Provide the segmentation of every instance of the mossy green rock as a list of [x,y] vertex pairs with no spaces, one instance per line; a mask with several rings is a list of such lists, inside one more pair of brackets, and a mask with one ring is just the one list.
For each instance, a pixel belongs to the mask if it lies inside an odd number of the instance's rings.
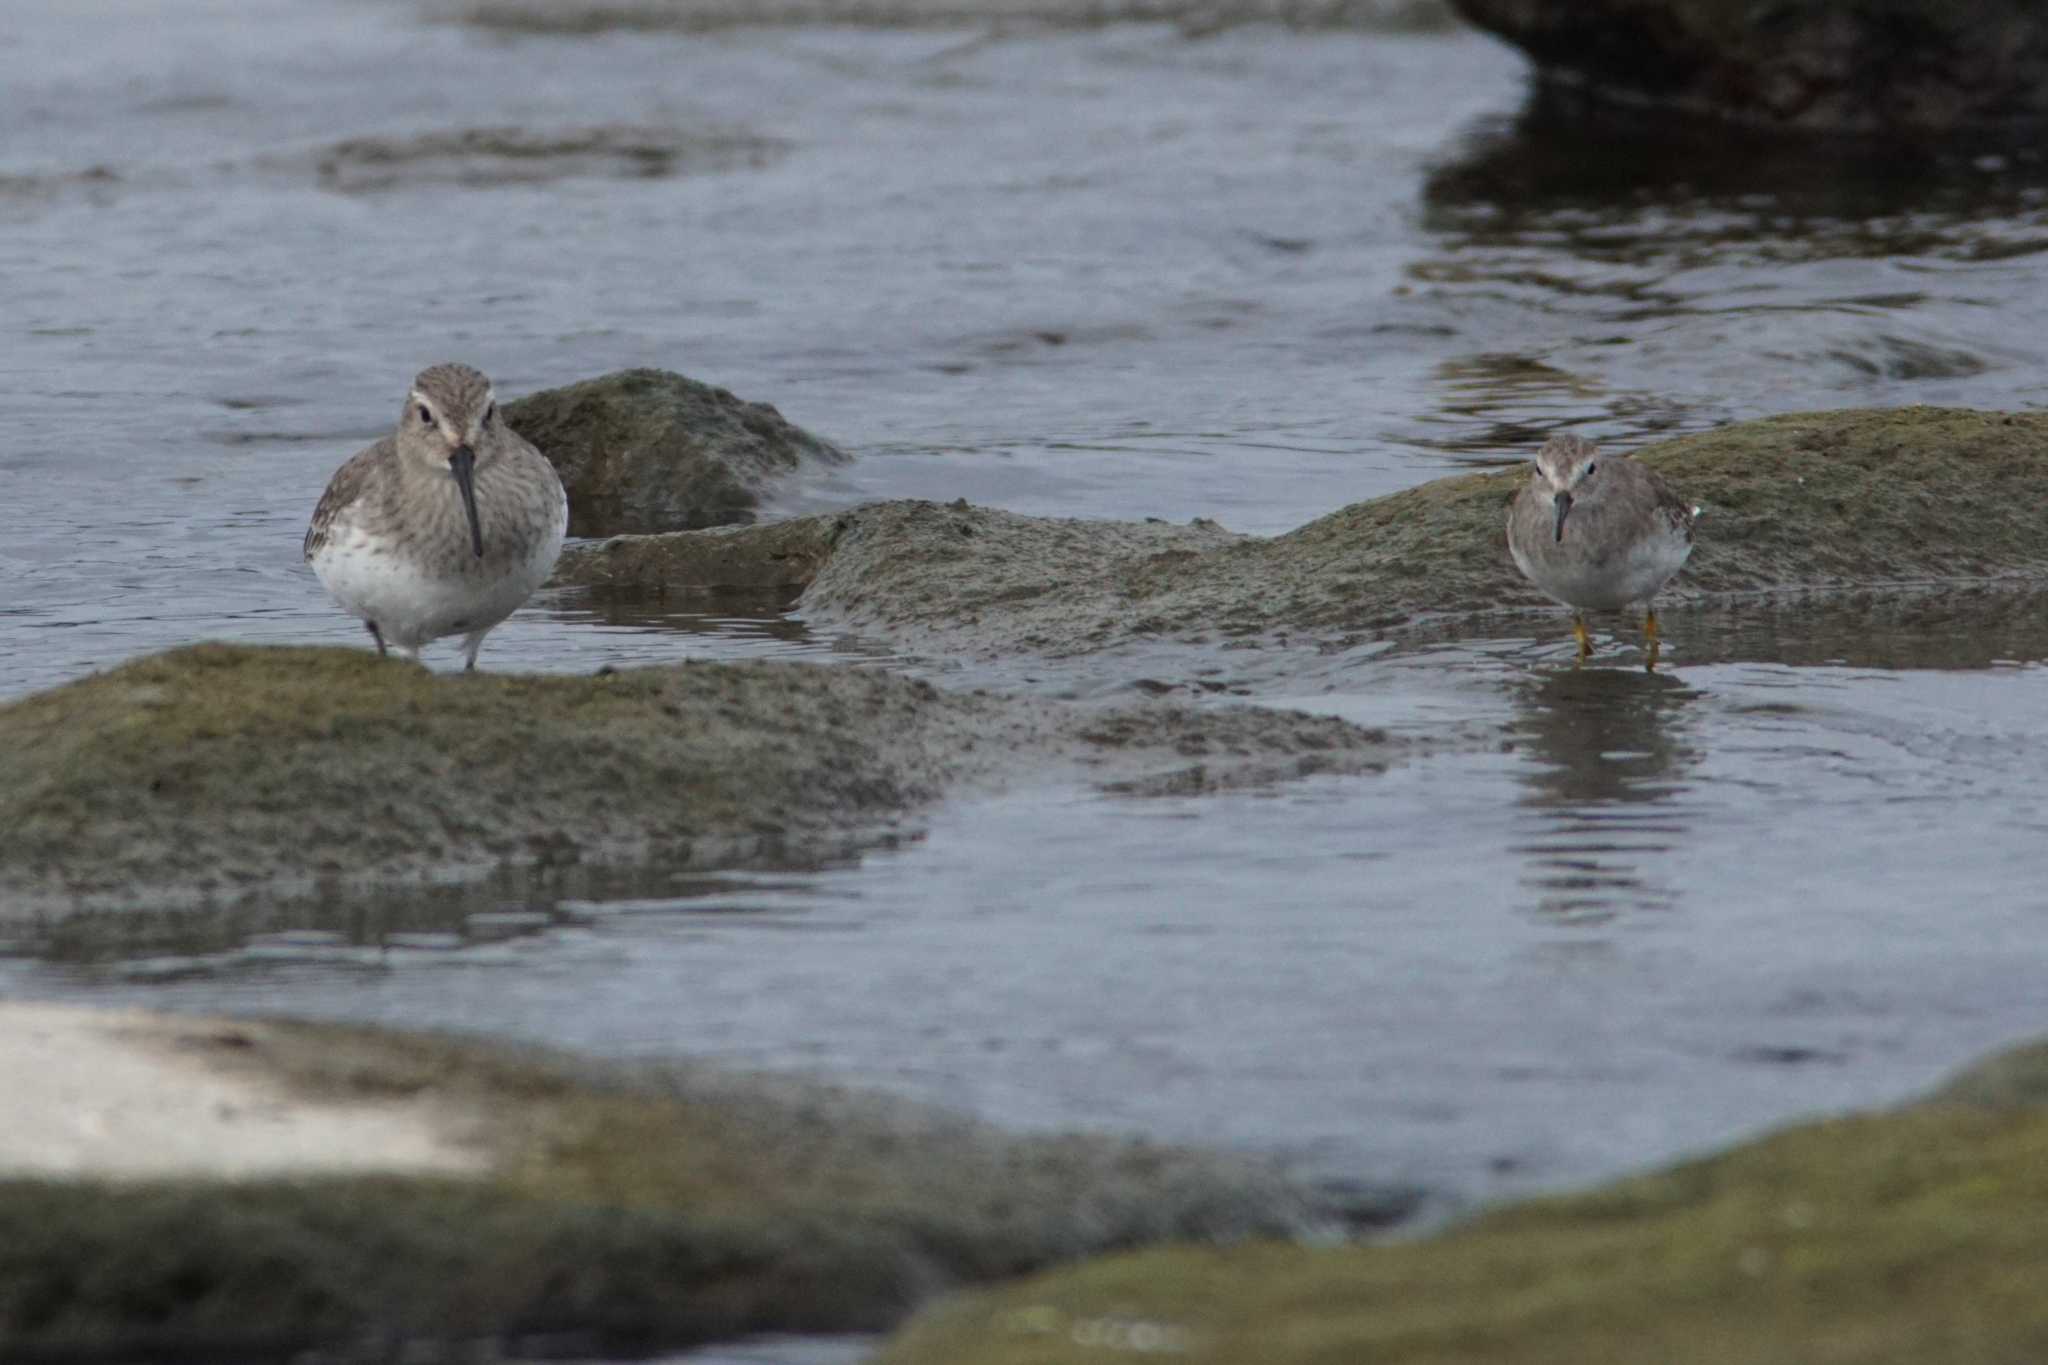
[[789,664],[686,664],[579,677],[440,674],[357,650],[204,645],[168,652],[0,707],[0,923],[83,909],[160,909],[474,879],[495,869],[572,863],[694,865],[791,858],[884,830],[906,812],[977,778],[1132,782],[1196,771],[1202,785],[1384,763],[1385,737],[1336,720],[1259,708],[1186,708],[1157,702],[1119,711],[951,691],[873,670]]
[[[805,590],[800,604],[808,620],[874,631],[915,648],[1073,655],[1141,639],[1329,644],[1418,628],[1438,628],[1550,605],[1511,565],[1502,528],[1507,504],[1528,475],[1523,469],[1448,478],[1346,508],[1272,539],[1235,536],[1207,522],[1185,527],[1024,517],[955,503],[893,502],[736,533],[681,549],[692,537],[623,538],[564,555],[566,581],[659,587],[751,574]],[[2048,488],[2048,416],[1919,407],[1798,414],[1749,422],[1660,443],[1635,452],[1703,510],[1695,553],[1660,601],[2048,580],[2048,543],[2035,512]]]
[[845,463],[851,456],[787,421],[772,406],[742,400],[727,391],[663,370],[633,369],[526,396],[503,406],[507,422],[553,462],[569,495],[571,535],[597,536],[634,532],[661,532],[751,522],[766,491],[802,468]]
[[882,1353],[881,1365],[1047,1365],[1160,1355],[1192,1364],[1328,1365],[1368,1361],[1380,1365],[1612,1365],[1783,1362],[1787,1365],[1999,1365],[2048,1357],[2048,1224],[2038,1215],[2048,1198],[2048,1049],[1998,1062],[1990,1086],[1971,1076],[1920,1106],[1803,1126],[1710,1158],[1587,1194],[1520,1204],[1420,1243],[1336,1249],[1276,1245],[1155,1251],[1086,1264],[929,1311]]
[[159,903],[260,885],[274,890],[474,873],[501,863],[593,858],[690,860],[712,850],[882,821],[938,792],[948,759],[985,704],[874,673],[781,666],[686,665],[592,678],[438,675],[358,650],[203,645],[160,654],[0,708],[0,903],[17,915],[28,905]]
[[422,1097],[473,1123],[491,1161],[478,1178],[326,1177],[132,1182],[0,1180],[0,1360],[293,1359],[312,1348],[328,1359],[497,1359],[504,1350],[618,1356],[761,1331],[844,1332],[883,1329],[945,1287],[1011,1276],[1077,1256],[1165,1239],[1298,1235],[1320,1217],[1312,1203],[1268,1166],[1122,1139],[1009,1137],[967,1120],[790,1080],[752,1079],[692,1069],[605,1069],[577,1059],[370,1030],[238,1020],[186,1041],[314,1100]]
[[1461,15],[1523,47],[1547,75],[1607,99],[1634,105],[1649,103],[1805,130],[1928,133],[1977,126],[2036,124],[2048,115],[2048,13],[2024,0],[1744,0],[1452,0]]

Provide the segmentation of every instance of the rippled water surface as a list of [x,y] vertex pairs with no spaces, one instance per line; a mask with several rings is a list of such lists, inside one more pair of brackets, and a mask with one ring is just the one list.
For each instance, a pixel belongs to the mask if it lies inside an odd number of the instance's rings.
[[[1466,466],[1514,459],[1560,425],[1621,442],[1783,410],[1925,401],[2027,408],[2043,367],[2048,175],[2025,149],[1968,147],[1883,155],[1586,127],[1525,99],[1519,60],[1473,34],[1101,25],[918,31],[856,26],[524,36],[422,19],[398,0],[10,0],[0,42],[0,258],[8,339],[0,408],[0,698],[194,638],[361,643],[297,560],[303,521],[332,467],[388,424],[416,368],[459,356],[515,391],[659,363],[767,400],[862,458],[789,499],[794,508],[913,493],[1065,515],[1195,517],[1265,532]],[[1602,1175],[1816,1110],[1895,1099],[1983,1049],[2039,1030],[2048,905],[2037,870],[2048,816],[2048,604],[1998,595],[1921,603],[1672,611],[1667,673],[1645,676],[1620,641],[1574,672],[1562,628],[1320,658],[1220,655],[1202,665],[1252,699],[1326,709],[1438,744],[1382,773],[1196,799],[1029,789],[940,809],[921,839],[806,869],[511,887],[281,923],[219,922],[130,943],[100,925],[22,938],[0,990],[454,1026],[620,1054],[690,1053],[871,1083],[1027,1127],[1103,1126],[1288,1152],[1322,1175],[1418,1183],[1454,1199]],[[567,670],[705,656],[889,662],[886,646],[817,633],[771,598],[644,603],[553,591],[492,635],[486,665]],[[1079,664],[1074,690],[1117,696],[1158,661],[1119,656]]]

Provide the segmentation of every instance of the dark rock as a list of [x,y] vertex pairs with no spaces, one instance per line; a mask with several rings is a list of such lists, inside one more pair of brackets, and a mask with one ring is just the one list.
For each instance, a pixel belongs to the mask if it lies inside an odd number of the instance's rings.
[[1191,35],[1204,35],[1247,24],[1279,24],[1305,30],[1360,29],[1377,35],[1398,29],[1435,31],[1455,24],[1443,0],[425,0],[429,16],[516,34],[588,34],[620,31],[717,32],[737,27],[842,25],[863,28],[918,28],[1014,25],[1048,28],[1096,27],[1117,22],[1172,22]]
[[1796,129],[1866,132],[1940,132],[1962,128],[2039,123],[2048,113],[2048,10],[2026,0],[1537,0],[1452,0],[1460,14],[1527,50],[1546,79],[1574,84],[1598,99],[1652,104]]
[[788,422],[772,406],[744,401],[727,391],[663,370],[633,369],[530,395],[504,405],[505,419],[554,463],[569,494],[571,535],[594,536],[694,529],[753,521],[764,495],[780,480],[806,467],[846,463],[851,456]]

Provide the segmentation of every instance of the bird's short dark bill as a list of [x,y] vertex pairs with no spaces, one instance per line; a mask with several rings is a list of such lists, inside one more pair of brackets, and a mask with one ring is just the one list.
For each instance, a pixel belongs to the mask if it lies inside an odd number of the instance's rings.
[[1574,501],[1569,493],[1560,491],[1554,495],[1555,519],[1555,540],[1561,542],[1566,519]]
[[[473,448],[462,444],[450,455],[449,466],[461,494],[471,531],[473,551],[478,559],[483,558],[483,546],[479,517],[474,494],[473,479],[475,456]],[[1562,522],[1562,513],[1560,513],[1560,535]]]

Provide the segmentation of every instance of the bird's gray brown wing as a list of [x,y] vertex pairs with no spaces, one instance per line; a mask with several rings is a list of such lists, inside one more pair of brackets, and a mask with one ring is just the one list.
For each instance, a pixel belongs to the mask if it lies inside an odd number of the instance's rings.
[[535,445],[507,425],[503,432],[520,452],[523,461],[530,461],[544,488],[550,489],[556,494],[565,523],[568,511],[568,503],[566,487],[559,470],[551,459]]
[[1508,539],[1511,549],[1517,537],[1518,522],[1524,519],[1525,513],[1524,508],[1530,497],[1530,485],[1526,480],[1518,487],[1514,496],[1510,498],[1506,506],[1505,526]]
[[1687,543],[1692,544],[1694,537],[1695,510],[1692,504],[1680,496],[1658,472],[1638,463],[1654,496],[1652,515],[1661,520],[1674,532],[1682,532]]
[[374,484],[380,467],[395,456],[395,447],[391,437],[387,437],[350,458],[334,474],[316,507],[302,546],[303,557],[309,561],[331,538],[338,518],[367,494]]

